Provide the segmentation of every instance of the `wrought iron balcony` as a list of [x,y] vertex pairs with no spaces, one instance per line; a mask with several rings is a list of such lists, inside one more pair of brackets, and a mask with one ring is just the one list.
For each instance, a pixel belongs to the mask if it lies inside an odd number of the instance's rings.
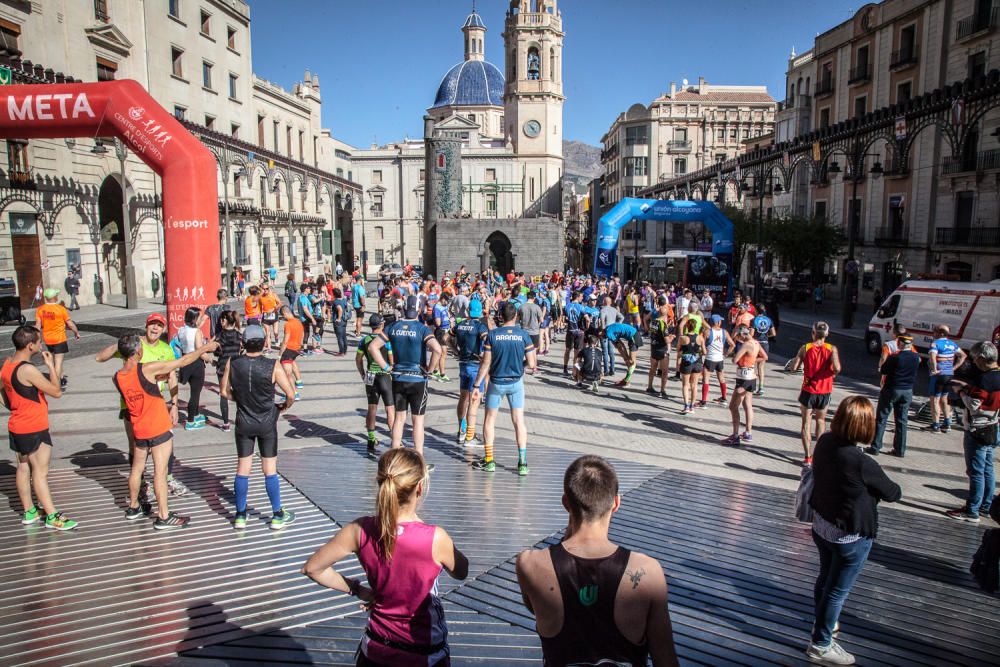
[[10,186],[15,189],[29,190],[33,190],[37,189],[37,184],[34,179],[33,175],[31,171],[10,170],[7,175]]
[[993,6],[988,15],[973,14],[958,21],[956,31],[956,40],[962,40],[968,38],[974,35],[988,31],[996,26],[1000,17],[1000,7]]
[[834,80],[832,76],[819,81],[816,85],[815,97],[820,97],[832,94],[834,91]]
[[982,171],[996,169],[1000,169],[1000,149],[992,149],[985,151],[981,151],[972,156],[965,156],[957,158],[948,158],[943,163],[943,174],[953,174],[965,172]]
[[687,153],[691,152],[692,146],[692,142],[689,140],[671,140],[667,142],[667,151],[670,153]]
[[1000,227],[979,227],[975,228],[963,227],[950,227],[946,228],[938,227],[935,231],[935,240],[937,244],[954,246],[997,247],[1000,243]]
[[874,238],[874,245],[881,247],[904,247],[908,246],[909,240],[909,233],[908,226],[904,224],[890,224],[876,230]]
[[870,80],[872,75],[872,66],[868,63],[864,63],[850,69],[848,83],[851,85],[866,82]]
[[918,47],[915,43],[907,48],[896,50],[891,53],[890,60],[890,69],[900,69],[917,63],[919,59],[918,56]]

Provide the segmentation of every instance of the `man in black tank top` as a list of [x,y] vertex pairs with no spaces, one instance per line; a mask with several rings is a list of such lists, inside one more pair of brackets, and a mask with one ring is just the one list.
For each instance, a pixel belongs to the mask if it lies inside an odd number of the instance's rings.
[[[238,461],[234,485],[236,512],[233,523],[234,529],[245,529],[247,520],[247,500],[252,459],[255,447],[259,448],[266,489],[272,508],[271,529],[282,530],[295,519],[294,513],[281,507],[280,482],[277,472],[277,420],[280,412],[288,409],[294,402],[295,391],[291,381],[278,362],[263,355],[266,333],[260,325],[246,326],[243,336],[245,354],[229,359],[222,378],[220,392],[224,397],[235,401],[237,405],[235,432]],[[284,405],[275,405],[275,383],[279,386],[285,397]]]
[[525,605],[535,616],[546,667],[605,665],[626,665],[645,667],[650,656],[655,667],[678,666],[667,605],[667,584],[660,564],[651,557],[625,549],[607,540],[611,515],[620,507],[617,476],[612,466],[602,457],[587,455],[575,460],[565,473],[563,504],[570,514],[566,535],[560,544],[546,549],[524,551],[517,557],[516,570]]

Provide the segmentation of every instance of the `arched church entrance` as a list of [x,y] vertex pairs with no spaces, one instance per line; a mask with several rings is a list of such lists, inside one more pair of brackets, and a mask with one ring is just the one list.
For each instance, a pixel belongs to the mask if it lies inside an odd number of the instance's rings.
[[126,252],[123,219],[123,195],[119,179],[116,175],[108,175],[101,184],[98,199],[98,211],[100,228],[102,272],[107,282],[104,286],[104,294],[124,294],[125,282]]
[[485,244],[487,251],[489,265],[501,274],[504,275],[512,271],[514,267],[512,248],[511,242],[505,234],[496,230],[487,239]]

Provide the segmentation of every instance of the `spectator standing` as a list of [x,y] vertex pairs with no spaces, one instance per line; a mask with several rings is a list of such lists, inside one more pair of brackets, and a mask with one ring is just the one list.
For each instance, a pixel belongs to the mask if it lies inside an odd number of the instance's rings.
[[70,269],[64,283],[64,287],[67,293],[70,297],[70,303],[69,310],[71,311],[80,309],[77,298],[79,294],[80,282],[74,270]]
[[877,406],[875,437],[867,451],[870,455],[879,455],[881,451],[882,441],[890,412],[894,413],[893,455],[900,457],[905,456],[907,435],[908,413],[920,363],[920,356],[912,349],[912,337],[902,333],[896,337],[897,352],[887,357],[880,369],[883,380]]

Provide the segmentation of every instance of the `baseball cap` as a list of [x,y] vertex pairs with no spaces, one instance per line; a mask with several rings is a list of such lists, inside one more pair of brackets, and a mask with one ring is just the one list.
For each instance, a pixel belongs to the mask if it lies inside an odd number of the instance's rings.
[[243,341],[246,342],[253,340],[263,340],[265,337],[264,329],[259,325],[248,325],[243,332]]
[[369,327],[373,328],[377,327],[383,324],[383,318],[378,314],[372,314],[369,319]]
[[151,313],[147,318],[145,324],[147,326],[153,323],[161,324],[159,325],[163,326],[167,326],[167,321],[164,315],[160,313]]
[[406,301],[404,316],[408,319],[412,319],[418,316],[418,299],[414,296],[409,296]]
[[54,298],[59,295],[59,290],[55,288],[46,288],[43,292],[44,298]]
[[723,319],[720,315],[716,314],[711,316],[711,322],[714,324],[720,323],[724,320]]
[[483,306],[481,302],[477,299],[470,302],[469,309],[469,316],[472,318],[478,318],[482,316],[483,312]]

